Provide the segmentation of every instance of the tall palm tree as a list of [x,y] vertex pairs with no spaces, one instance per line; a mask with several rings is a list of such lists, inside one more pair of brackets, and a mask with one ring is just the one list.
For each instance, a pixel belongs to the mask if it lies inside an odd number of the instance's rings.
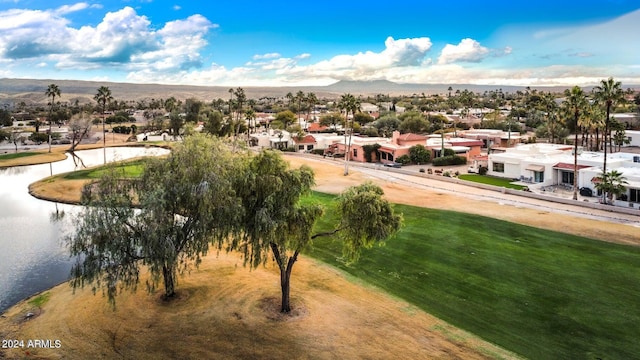
[[49,146],[49,153],[51,152],[52,138],[52,112],[55,102],[55,98],[56,96],[60,97],[61,93],[59,87],[55,84],[50,84],[47,89],[45,93],[46,96],[51,98],[49,114],[49,134],[48,138]]
[[105,115],[107,106],[113,99],[111,91],[109,88],[110,87],[102,86],[97,90],[97,94],[93,97],[101,107],[102,113],[102,125],[103,147],[103,152],[104,162],[106,165],[106,146],[105,123]]
[[296,94],[295,99],[297,103],[297,107],[296,112],[297,117],[296,121],[299,125],[300,119],[300,114],[302,107],[302,102],[305,101],[306,97],[304,92],[302,91],[298,91]]
[[603,136],[604,148],[603,173],[606,173],[607,157],[607,145],[610,141],[606,140],[610,137],[610,132],[609,125],[611,108],[618,102],[624,101],[624,93],[621,86],[621,82],[617,82],[611,77],[606,80],[601,80],[600,85],[594,88],[594,93],[597,100],[603,105],[605,105],[606,109],[605,127]]
[[288,92],[285,96],[285,97],[288,101],[288,108],[291,109],[291,105],[294,99],[294,95],[290,92]]
[[234,133],[233,150],[235,153],[237,138],[239,135],[241,117],[243,114],[243,105],[247,98],[244,89],[239,86],[233,93],[236,97],[236,105],[235,107],[236,111],[236,115],[235,126],[233,131]]
[[577,201],[578,186],[577,188],[578,172],[577,162],[578,152],[578,137],[580,116],[581,117],[588,111],[587,108],[589,104],[585,94],[581,88],[575,85],[572,89],[565,90],[566,99],[563,103],[564,110],[566,111],[567,115],[573,118],[573,122],[575,135],[574,144],[574,168],[573,191],[573,199]]
[[[318,103],[318,99],[315,93],[311,92],[309,92],[308,94],[307,92],[306,100],[308,105],[307,116],[307,121],[308,121],[310,114],[310,113],[314,108],[316,103],[317,104]],[[314,119],[315,121],[315,116]]]
[[342,96],[338,106],[341,110],[345,110],[345,121],[347,125],[348,139],[345,157],[345,166],[344,175],[347,176],[348,174],[348,162],[351,156],[350,149],[351,151],[351,139],[353,131],[353,116],[350,122],[349,119],[349,113],[350,111],[354,117],[356,111],[360,111],[361,106],[360,101],[351,94],[348,93]]

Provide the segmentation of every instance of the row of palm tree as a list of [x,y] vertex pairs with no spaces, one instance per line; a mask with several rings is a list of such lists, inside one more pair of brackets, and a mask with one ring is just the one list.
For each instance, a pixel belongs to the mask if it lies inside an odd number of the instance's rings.
[[578,85],[565,91],[565,98],[561,110],[566,118],[572,120],[575,134],[574,145],[574,172],[573,199],[577,201],[577,195],[578,191],[577,184],[578,168],[577,164],[578,152],[578,138],[580,130],[587,131],[594,128],[596,131],[600,128],[596,121],[600,119],[599,113],[600,107],[606,109],[606,116],[604,119],[603,145],[604,151],[602,173],[598,184],[596,184],[597,188],[603,191],[603,202],[607,199],[611,200],[612,194],[618,193],[624,179],[621,179],[621,174],[615,171],[611,172],[607,172],[607,148],[612,145],[610,128],[611,118],[611,109],[620,103],[624,102],[624,92],[619,81],[615,81],[612,77],[601,81],[599,86],[595,87],[591,99]]

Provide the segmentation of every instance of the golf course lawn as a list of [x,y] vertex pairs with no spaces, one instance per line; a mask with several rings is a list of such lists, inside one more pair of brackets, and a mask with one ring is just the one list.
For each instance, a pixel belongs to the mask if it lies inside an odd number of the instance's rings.
[[[398,235],[383,246],[364,251],[358,263],[347,266],[341,260],[340,242],[327,238],[317,238],[306,254],[333,265],[360,279],[403,299],[432,314],[498,345],[532,359],[628,359],[640,357],[640,256],[640,248],[613,244],[535,228],[475,215],[400,205],[394,208],[404,214],[404,226]],[[313,193],[312,199],[327,204],[327,214],[317,226],[319,232],[335,221],[335,211],[329,211],[332,195]]]

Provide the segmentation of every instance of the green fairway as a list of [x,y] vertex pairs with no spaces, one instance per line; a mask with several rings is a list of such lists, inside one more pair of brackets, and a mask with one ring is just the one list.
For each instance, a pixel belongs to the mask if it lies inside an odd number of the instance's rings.
[[508,188],[519,190],[523,190],[524,186],[512,184],[513,180],[482,175],[472,174],[461,174],[458,179],[469,181],[485,184]]
[[[341,252],[340,243],[328,238],[316,239],[307,254],[337,267],[421,308],[425,311],[507,349],[532,359],[631,359],[640,357],[640,248],[618,245],[539,229],[475,215],[397,205],[394,209],[404,214],[405,224],[399,235],[384,246],[365,251],[358,263],[347,266],[340,260]],[[326,230],[334,212],[328,208],[327,215],[317,230]],[[313,199],[329,204],[333,196],[314,193]],[[295,288],[295,273],[292,280]]]
[[18,153],[13,153],[0,155],[0,160],[9,160],[26,157],[43,154],[42,153],[36,152],[20,152]]
[[[142,173],[145,159],[138,159],[130,161],[126,161],[115,164],[116,171],[122,171],[122,178],[132,178],[139,177]],[[63,175],[63,178],[69,180],[98,179],[104,174],[107,169],[115,165],[108,165],[89,169],[71,172]]]

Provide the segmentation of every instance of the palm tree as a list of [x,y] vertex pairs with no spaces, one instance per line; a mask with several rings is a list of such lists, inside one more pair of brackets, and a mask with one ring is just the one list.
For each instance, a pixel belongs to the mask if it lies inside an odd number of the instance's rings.
[[607,173],[603,173],[595,179],[595,188],[603,192],[603,198],[608,199],[608,203],[612,203],[614,195],[617,198],[626,192],[626,186],[628,183],[622,173],[615,170],[613,170]]
[[298,91],[295,97],[296,103],[297,101],[297,106],[296,113],[297,117],[296,121],[299,125],[300,119],[300,114],[302,107],[302,102],[305,101],[306,97],[303,91]]
[[[348,174],[348,162],[351,156],[350,149],[351,151],[351,140],[353,129],[353,117],[349,123],[349,113],[350,111],[354,117],[356,111],[360,111],[361,106],[360,101],[353,96],[353,95],[348,93],[342,96],[338,106],[341,110],[344,109],[345,111],[345,121],[347,125],[347,129],[345,129],[349,134],[346,151],[345,158],[345,166],[344,175],[347,176]],[[350,122],[351,126],[348,126]]]
[[247,131],[250,132],[255,132],[255,130],[253,130],[255,127],[255,122],[253,128],[252,126],[252,121],[253,123],[256,118],[256,115],[254,110],[250,108],[246,110],[244,115],[248,122],[248,126]]
[[106,147],[105,124],[105,114],[107,105],[113,100],[112,94],[109,88],[105,86],[101,86],[98,90],[97,94],[94,97],[94,101],[95,99],[100,106],[101,104],[102,112],[102,125],[103,147],[103,152],[104,162],[106,165]]
[[580,117],[587,111],[588,103],[586,96],[581,88],[575,85],[571,90],[567,89],[565,92],[566,99],[563,103],[564,110],[566,111],[567,115],[573,118],[574,124],[575,139],[574,140],[574,168],[573,191],[573,200],[577,200],[578,186],[577,188],[578,172],[577,162],[578,152],[578,143],[579,121]]
[[[318,99],[314,92],[309,92],[306,97],[306,100],[308,104],[307,117],[307,121],[308,121],[310,114],[310,113],[314,108],[316,103],[317,104],[318,103]],[[315,121],[315,115],[314,117],[314,123]]]
[[59,87],[55,84],[50,84],[47,89],[45,93],[46,96],[51,98],[49,114],[49,134],[48,138],[49,142],[49,153],[51,152],[52,134],[52,113],[53,107],[55,103],[55,98],[56,96],[60,97],[61,93]]
[[609,143],[607,139],[610,137],[609,130],[610,113],[611,109],[616,103],[624,100],[624,94],[620,82],[617,82],[611,77],[606,80],[601,80],[601,85],[594,88],[594,93],[597,100],[606,107],[605,129],[603,137],[604,145],[603,173],[606,173],[607,157],[607,144]]
[[291,109],[291,105],[293,100],[294,100],[294,95],[290,92],[288,92],[285,96],[285,97],[288,101],[288,108]]
[[233,150],[235,153],[236,144],[238,135],[239,135],[241,115],[243,115],[242,111],[244,102],[247,100],[246,95],[244,89],[239,86],[233,93],[236,97],[236,112],[235,129],[233,130],[234,136],[233,146]]

